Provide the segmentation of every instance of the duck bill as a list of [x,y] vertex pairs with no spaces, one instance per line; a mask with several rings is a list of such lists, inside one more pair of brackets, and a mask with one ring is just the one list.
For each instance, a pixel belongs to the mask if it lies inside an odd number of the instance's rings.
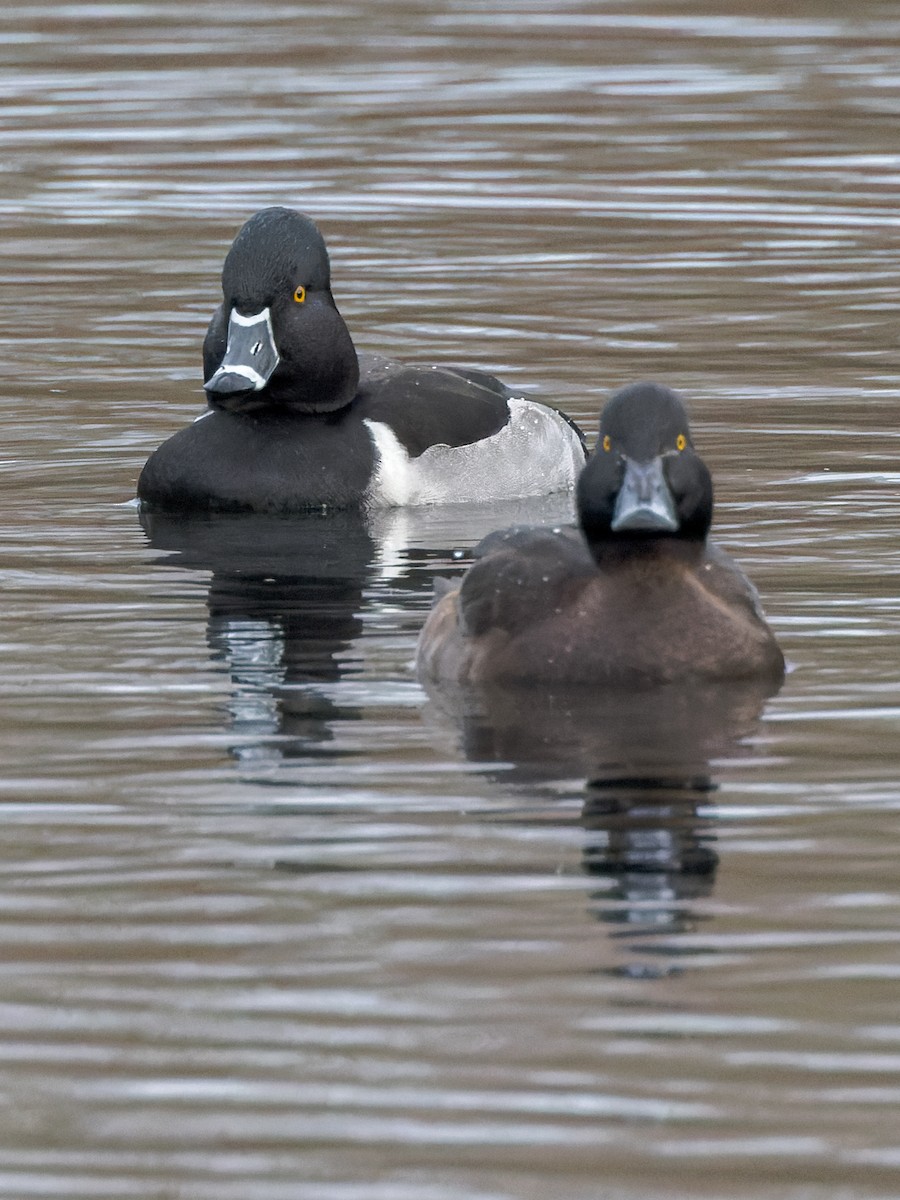
[[640,463],[626,457],[624,478],[618,494],[610,527],[615,532],[645,532],[670,533],[678,530],[679,524],[671,491],[664,475],[662,459],[658,457],[646,463]]
[[210,399],[219,401],[259,391],[265,388],[280,360],[273,333],[270,311],[268,307],[253,315],[245,317],[232,308],[229,318],[226,351],[221,363],[204,387]]

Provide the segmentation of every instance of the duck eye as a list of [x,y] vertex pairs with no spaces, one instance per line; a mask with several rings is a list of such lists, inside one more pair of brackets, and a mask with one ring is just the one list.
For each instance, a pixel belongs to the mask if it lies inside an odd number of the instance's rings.
[[602,447],[605,452],[609,452],[611,448],[611,440],[610,435],[606,434],[602,440]]
[[684,434],[678,434],[676,441],[676,447],[679,452],[685,450],[687,443],[686,438]]
[[296,289],[293,294],[294,301],[300,304],[304,303],[306,296],[306,290],[304,286],[300,285]]

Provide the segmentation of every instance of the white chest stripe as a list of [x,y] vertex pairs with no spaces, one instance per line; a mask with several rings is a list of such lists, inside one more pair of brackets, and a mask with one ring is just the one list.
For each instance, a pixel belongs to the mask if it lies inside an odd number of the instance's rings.
[[411,458],[390,428],[385,423],[365,420],[379,459],[367,498],[372,507],[386,507],[440,503],[477,502],[538,496],[572,489],[585,460],[580,441],[568,423],[556,411],[530,401],[516,398],[509,401],[510,420],[498,433],[477,443],[456,447],[435,444],[417,458]]

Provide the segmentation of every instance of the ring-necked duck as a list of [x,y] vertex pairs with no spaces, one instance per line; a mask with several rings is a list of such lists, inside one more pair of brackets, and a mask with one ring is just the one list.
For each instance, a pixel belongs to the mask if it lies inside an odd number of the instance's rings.
[[329,258],[323,238],[312,220],[297,212],[276,206],[253,215],[239,232],[225,260],[222,278],[224,301],[212,318],[202,350],[208,411],[192,425],[175,434],[151,455],[138,480],[138,497],[148,507],[172,511],[244,511],[289,512],[321,507],[381,507],[534,496],[572,488],[587,455],[579,429],[556,409],[518,395],[490,375],[479,371],[403,364],[372,356],[359,357],[331,294]]
[[706,539],[712,520],[713,492],[709,471],[692,446],[684,404],[669,388],[641,382],[615,393],[601,414],[598,444],[578,480],[576,495],[580,528],[515,528],[489,535],[475,550],[476,560],[460,582],[436,601],[420,636],[416,660],[421,678],[466,683],[537,680],[553,683],[630,684],[764,678],[779,684],[784,672],[784,658],[765,620],[756,591],[736,564]]

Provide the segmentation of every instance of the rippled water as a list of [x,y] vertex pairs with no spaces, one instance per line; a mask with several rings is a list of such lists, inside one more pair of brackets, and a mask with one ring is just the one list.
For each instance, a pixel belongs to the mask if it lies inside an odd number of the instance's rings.
[[[897,885],[900,554],[896,333],[900,18],[890,2],[773,4],[469,0],[308,4],[44,3],[0,13],[2,292],[7,331],[0,389],[4,518],[0,800],[5,856],[0,893],[0,1195],[10,1196],[475,1200],[896,1197],[900,1191],[900,896]],[[653,375],[683,390],[718,489],[717,536],[752,573],[794,669],[778,696],[657,701],[636,713],[605,701],[496,703],[484,715],[420,690],[409,667],[434,574],[454,573],[477,537],[497,524],[564,516],[566,502],[386,515],[369,527],[349,519],[142,525],[128,501],[146,454],[201,409],[200,346],[225,248],[247,214],[271,202],[299,205],[318,219],[332,249],[335,294],[360,347],[411,358],[476,365],[558,400],[593,432],[601,399],[620,382]]]

